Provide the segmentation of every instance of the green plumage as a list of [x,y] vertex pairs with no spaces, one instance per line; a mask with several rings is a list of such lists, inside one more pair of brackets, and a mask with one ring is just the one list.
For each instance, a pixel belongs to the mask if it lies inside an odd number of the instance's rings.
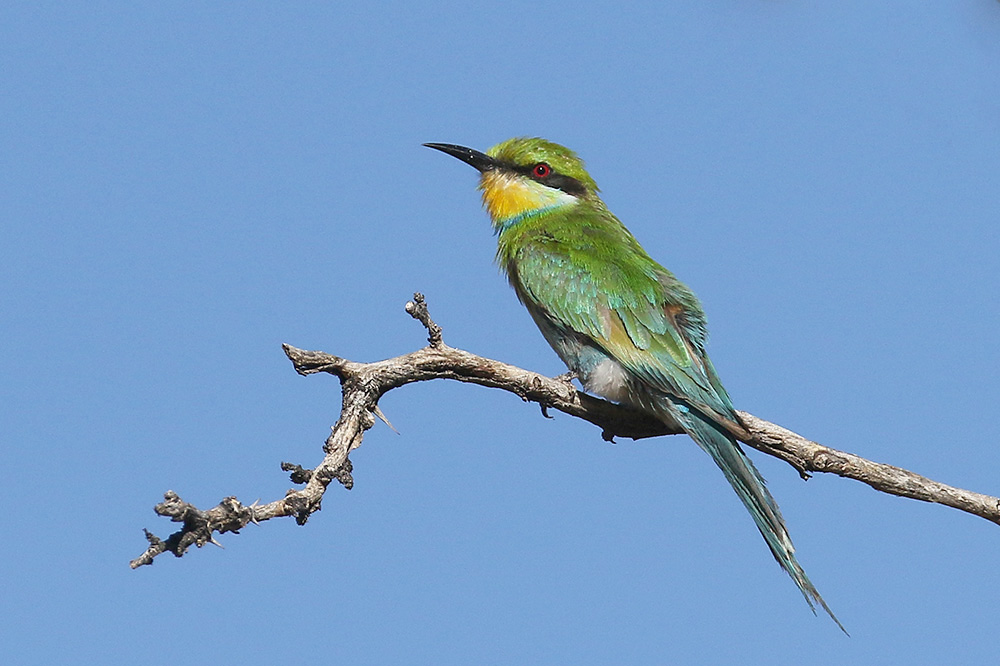
[[597,186],[573,151],[544,140],[518,138],[497,145],[486,154],[450,144],[427,144],[470,163],[482,173],[481,190],[498,236],[497,261],[548,342],[589,391],[643,409],[663,419],[677,422],[713,458],[749,512],[777,561],[793,579],[812,609],[817,603],[842,627],[800,566],[779,509],[762,478],[731,433],[740,421],[705,351],[706,326],[704,313],[693,292],[651,257],[599,198]]

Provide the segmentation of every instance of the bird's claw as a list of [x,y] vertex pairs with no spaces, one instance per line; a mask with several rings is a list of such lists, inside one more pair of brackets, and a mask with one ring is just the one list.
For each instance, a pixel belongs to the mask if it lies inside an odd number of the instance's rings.
[[569,371],[559,375],[553,378],[556,380],[568,384],[572,386],[572,381],[579,379],[579,374],[575,371]]

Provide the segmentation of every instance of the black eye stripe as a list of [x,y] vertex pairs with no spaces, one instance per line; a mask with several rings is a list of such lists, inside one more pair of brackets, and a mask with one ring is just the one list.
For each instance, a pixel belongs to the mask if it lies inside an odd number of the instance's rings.
[[546,185],[557,188],[569,194],[576,196],[582,196],[587,191],[581,182],[571,177],[553,172],[544,180]]
[[539,178],[534,171],[537,163],[525,166],[517,165],[506,163],[501,166],[507,170],[526,176],[555,189],[558,189],[574,196],[583,196],[586,192],[586,187],[578,180],[569,176],[559,173],[550,167],[550,171],[549,175]]

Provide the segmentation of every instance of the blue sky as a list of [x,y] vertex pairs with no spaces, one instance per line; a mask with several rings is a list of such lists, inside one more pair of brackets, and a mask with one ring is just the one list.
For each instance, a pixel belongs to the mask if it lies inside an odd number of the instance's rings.
[[888,496],[834,476],[802,482],[786,464],[753,453],[788,521],[801,561],[852,637],[810,612],[712,463],[686,437],[606,444],[594,428],[561,415],[551,422],[510,394],[442,381],[400,388],[381,402],[400,435],[378,424],[354,454],[355,490],[332,489],[306,528],[278,521],[221,538],[222,543],[133,572],[126,564],[144,549],[143,526],[165,536],[174,527],[150,511],[166,489],[206,508],[228,495],[270,501],[291,487],[278,462],[314,463],[340,403],[336,379],[296,376],[280,350],[282,341],[365,361],[401,354],[423,345],[424,333],[402,310],[412,291],[421,290],[451,345],[552,375],[564,371],[492,264],[493,240],[468,167],[419,145],[436,140],[485,148],[513,135],[540,135],[581,153],[610,205],[655,257],[696,289],[709,315],[711,355],[737,406],[824,443],[981,492],[1000,494],[997,412],[1000,168],[1000,4],[986,0],[807,3],[719,0],[630,7],[612,3],[427,3],[339,7],[340,3],[6,3],[0,10],[0,332],[0,472],[3,653],[10,664],[275,663],[306,657],[360,664],[986,663],[995,659],[1000,527],[956,511]]

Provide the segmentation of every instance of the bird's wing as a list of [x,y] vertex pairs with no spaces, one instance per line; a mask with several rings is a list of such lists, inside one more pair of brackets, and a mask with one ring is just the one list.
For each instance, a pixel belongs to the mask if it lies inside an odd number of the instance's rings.
[[647,386],[686,402],[721,423],[737,423],[731,402],[704,351],[704,320],[693,293],[668,272],[643,254],[624,261],[610,261],[591,256],[571,256],[561,248],[536,244],[522,249],[518,257],[516,284],[520,295],[558,327],[584,334]]
[[844,629],[797,561],[790,537],[778,507],[760,475],[737,442],[729,425],[741,426],[728,397],[704,351],[704,319],[699,305],[690,290],[636,247],[623,246],[626,254],[606,259],[595,253],[573,253],[553,244],[536,243],[520,250],[516,277],[512,275],[519,295],[534,313],[540,313],[553,326],[584,335],[653,392],[640,398],[655,414],[669,414],[716,462],[753,518],[776,560],[795,582],[812,609],[818,604]]

